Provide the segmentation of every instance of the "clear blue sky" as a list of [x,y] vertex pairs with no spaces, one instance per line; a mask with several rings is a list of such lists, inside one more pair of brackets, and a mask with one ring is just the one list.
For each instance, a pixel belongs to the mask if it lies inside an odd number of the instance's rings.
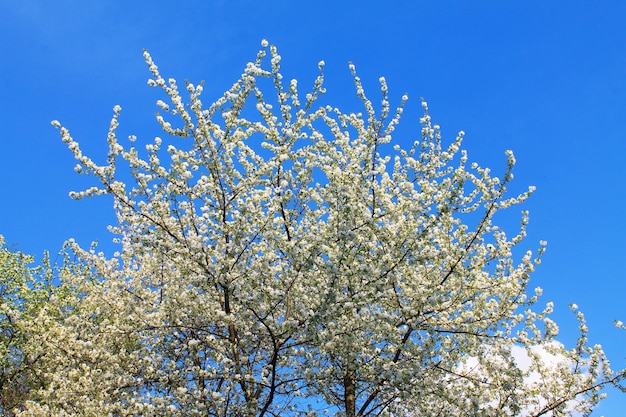
[[[433,118],[450,138],[463,129],[471,159],[500,170],[505,164],[504,149],[513,149],[518,161],[514,188],[535,184],[538,190],[526,206],[532,214],[527,245],[533,249],[541,238],[550,244],[533,284],[544,287],[544,300],[554,300],[564,342],[572,342],[576,325],[566,305],[575,301],[589,318],[591,341],[602,343],[616,366],[624,366],[626,336],[613,328],[613,319],[626,320],[625,223],[626,181],[626,1],[616,1],[325,1],[118,1],[103,2],[7,0],[0,2],[0,230],[12,247],[38,255],[45,249],[56,252],[72,236],[85,246],[95,239],[109,246],[111,238],[105,227],[115,221],[110,198],[71,201],[67,193],[92,183],[73,172],[74,160],[49,121],[59,119],[90,154],[102,160],[106,151],[106,133],[114,104],[123,106],[120,133],[150,139],[157,131],[154,102],[160,94],[146,85],[149,74],[141,53],[147,47],[165,76],[205,82],[204,101],[220,96],[254,57],[263,37],[278,46],[286,78],[298,78],[303,86],[312,84],[319,59],[326,61],[327,101],[347,111],[358,111],[347,63],[353,60],[371,96],[376,97],[378,76],[384,75],[396,100],[405,92],[412,98],[395,141],[409,145],[418,131],[419,96],[428,100]],[[595,415],[621,416],[626,397],[613,394]]]

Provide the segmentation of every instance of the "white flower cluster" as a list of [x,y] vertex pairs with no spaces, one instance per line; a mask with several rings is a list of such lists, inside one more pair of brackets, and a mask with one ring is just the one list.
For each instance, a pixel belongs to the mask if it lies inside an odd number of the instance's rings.
[[[581,340],[574,351],[553,342],[559,328],[549,317],[553,305],[537,311],[533,306],[542,290],[527,298],[529,279],[546,246],[517,260],[513,253],[526,234],[528,214],[522,213],[521,228],[512,238],[492,222],[496,213],[526,201],[533,189],[513,197],[505,193],[516,158],[507,150],[508,168],[501,178],[469,160],[462,146],[464,131],[446,145],[439,126],[432,123],[425,101],[419,137],[408,150],[390,143],[408,97],[392,110],[385,78],[380,78],[382,100],[379,112],[365,94],[354,65],[349,64],[364,113],[348,113],[317,103],[324,91],[323,60],[311,91],[302,96],[296,79],[284,84],[277,49],[264,40],[257,58],[225,94],[207,108],[200,100],[202,87],[186,83],[184,99],[174,79],[165,80],[146,51],[145,58],[153,77],[148,83],[165,91],[156,119],[166,134],[141,149],[117,143],[119,107],[115,109],[108,136],[109,158],[104,166],[92,162],[59,122],[53,122],[79,163],[79,171],[97,178],[99,186],[73,194],[78,198],[107,193],[114,197],[119,224],[111,228],[121,242],[121,252],[111,259],[73,244],[72,249],[89,269],[68,271],[62,277],[81,292],[63,319],[48,323],[41,343],[58,354],[47,359],[40,375],[47,382],[25,406],[21,415],[247,415],[299,415],[340,409],[344,415],[495,416],[558,414],[567,409],[585,412],[599,400],[599,388],[624,376],[612,373],[600,348],[587,348],[584,320],[581,316]],[[566,361],[548,367],[536,354],[535,345]],[[512,355],[520,347],[528,351],[528,362],[522,369]],[[133,181],[121,181],[117,166],[128,165]]]

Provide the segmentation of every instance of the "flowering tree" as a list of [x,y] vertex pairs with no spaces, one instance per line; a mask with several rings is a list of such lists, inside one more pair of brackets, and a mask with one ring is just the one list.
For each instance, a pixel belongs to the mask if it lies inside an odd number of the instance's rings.
[[45,324],[57,323],[62,315],[59,306],[64,305],[72,292],[67,291],[67,285],[54,285],[55,273],[46,254],[40,266],[29,266],[35,259],[18,251],[12,251],[5,246],[4,239],[0,235],[0,413],[4,416],[12,416],[24,409],[27,402],[36,400],[39,389],[46,389],[51,381],[46,368],[47,364],[56,353],[43,343],[45,336],[52,327]]
[[[0,235],[0,413],[4,416],[31,415],[101,415],[104,395],[109,403],[115,394],[117,403],[123,398],[124,390],[119,388],[124,352],[133,348],[125,334],[106,332],[115,319],[113,310],[102,311],[93,298],[99,295],[98,284],[82,265],[70,262],[67,257],[59,267],[51,265],[47,253],[39,266],[28,266],[34,261],[33,257],[9,250]],[[112,383],[118,386],[113,394],[109,389]],[[57,401],[49,401],[53,393]]]
[[4,415],[11,415],[13,409],[22,406],[33,390],[41,385],[36,376],[36,369],[41,353],[33,344],[29,343],[30,333],[28,324],[44,305],[44,300],[41,293],[31,286],[35,281],[32,277],[38,273],[27,266],[33,259],[20,253],[15,253],[4,247],[4,240],[0,235],[0,412]]
[[[345,113],[334,107],[315,105],[324,92],[322,68],[309,94],[300,95],[297,81],[284,82],[277,50],[263,41],[263,49],[224,96],[206,107],[201,100],[203,86],[186,83],[187,102],[173,79],[165,80],[147,52],[145,58],[152,74],[149,85],[163,89],[168,101],[159,100],[157,119],[167,138],[157,137],[142,150],[119,142],[116,134],[121,107],[116,106],[108,135],[108,161],[102,165],[85,156],[66,128],[54,121],[78,162],[76,170],[96,178],[100,184],[72,196],[113,195],[119,223],[112,228],[122,248],[112,259],[74,244],[72,248],[91,269],[91,287],[82,290],[81,311],[92,311],[63,336],[74,365],[53,367],[56,389],[45,391],[29,413],[73,413],[84,403],[116,415],[229,416],[315,415],[323,411],[347,416],[406,415],[556,416],[589,411],[598,402],[603,385],[619,383],[625,372],[612,372],[599,346],[589,347],[581,314],[581,338],[571,351],[556,342],[557,325],[548,317],[553,305],[531,309],[540,294],[527,295],[529,278],[545,247],[516,257],[516,247],[524,238],[528,215],[523,211],[520,230],[511,238],[492,221],[496,213],[523,202],[533,190],[509,197],[506,192],[515,160],[507,150],[508,168],[500,178],[471,161],[461,148],[463,133],[446,145],[424,102],[419,136],[408,150],[390,143],[408,97],[394,110],[390,107],[385,79],[380,79],[382,99],[379,111],[366,96],[354,66],[350,66],[364,113]],[[78,338],[76,328],[90,328]]]

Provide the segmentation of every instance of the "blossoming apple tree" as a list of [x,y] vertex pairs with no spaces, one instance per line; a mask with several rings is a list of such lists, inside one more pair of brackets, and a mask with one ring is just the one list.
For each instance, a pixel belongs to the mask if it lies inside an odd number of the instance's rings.
[[[566,415],[589,412],[599,400],[603,386],[618,383],[625,373],[612,371],[600,346],[588,346],[584,318],[580,315],[582,333],[575,347],[568,350],[556,341],[557,325],[548,317],[553,305],[536,308],[540,290],[530,291],[529,278],[545,249],[542,241],[534,253],[520,251],[529,215],[522,211],[520,228],[511,236],[493,222],[495,214],[526,201],[533,189],[514,196],[507,192],[515,159],[507,150],[508,167],[501,177],[472,161],[462,146],[463,132],[447,143],[422,102],[424,116],[412,146],[403,149],[392,137],[408,97],[395,109],[390,107],[386,81],[380,78],[382,103],[376,107],[365,93],[354,66],[350,65],[363,113],[346,112],[318,103],[324,91],[323,63],[309,93],[302,95],[297,80],[283,80],[278,51],[265,42],[257,57],[223,96],[207,107],[201,99],[203,85],[186,82],[182,91],[174,79],[164,79],[147,51],[144,56],[152,74],[149,84],[165,91],[156,116],[164,135],[136,148],[134,135],[127,144],[116,135],[121,108],[116,105],[108,134],[108,160],[102,165],[92,160],[59,122],[53,122],[78,161],[76,170],[97,179],[97,186],[72,194],[76,198],[107,194],[113,196],[118,222],[112,229],[121,247],[112,259],[74,244],[73,250],[91,270],[93,284],[80,300],[90,331],[77,336],[80,326],[74,326],[66,349],[74,365],[53,367],[55,385],[30,405],[32,413],[73,413],[83,404],[117,415],[226,416],[316,415],[323,412],[347,416],[515,416]],[[514,352],[524,351],[529,363],[522,367]]]
[[[39,265],[30,267],[35,258],[5,247],[4,239],[0,235],[0,414],[9,417],[17,416],[29,408],[28,404],[36,403],[47,390],[54,389],[57,376],[67,377],[62,373],[55,375],[59,366],[71,366],[64,352],[77,350],[79,343],[69,343],[65,335],[72,333],[73,324],[79,316],[89,317],[93,315],[92,304],[86,304],[88,309],[81,312],[79,299],[83,298],[90,281],[90,274],[80,274],[85,271],[84,265],[72,263],[67,259],[60,265],[52,265],[47,253]],[[91,331],[85,338],[94,342],[95,332]],[[86,333],[90,328],[84,327],[81,332]]]
[[37,389],[41,385],[36,375],[36,371],[41,353],[33,343],[28,342],[32,335],[29,324],[33,322],[33,317],[38,315],[45,304],[45,294],[42,290],[43,280],[40,281],[42,285],[34,286],[37,281],[34,277],[39,276],[40,268],[31,268],[27,266],[33,259],[18,252],[13,252],[5,247],[4,239],[0,235],[0,411],[3,415],[12,416],[11,410],[21,406],[29,397],[32,391]]

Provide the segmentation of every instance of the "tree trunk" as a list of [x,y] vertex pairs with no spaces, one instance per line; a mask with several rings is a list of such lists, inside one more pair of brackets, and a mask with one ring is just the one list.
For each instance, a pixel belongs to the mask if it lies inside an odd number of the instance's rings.
[[346,413],[346,417],[356,417],[356,369],[354,364],[350,363],[346,368],[346,372],[344,378],[344,402]]

